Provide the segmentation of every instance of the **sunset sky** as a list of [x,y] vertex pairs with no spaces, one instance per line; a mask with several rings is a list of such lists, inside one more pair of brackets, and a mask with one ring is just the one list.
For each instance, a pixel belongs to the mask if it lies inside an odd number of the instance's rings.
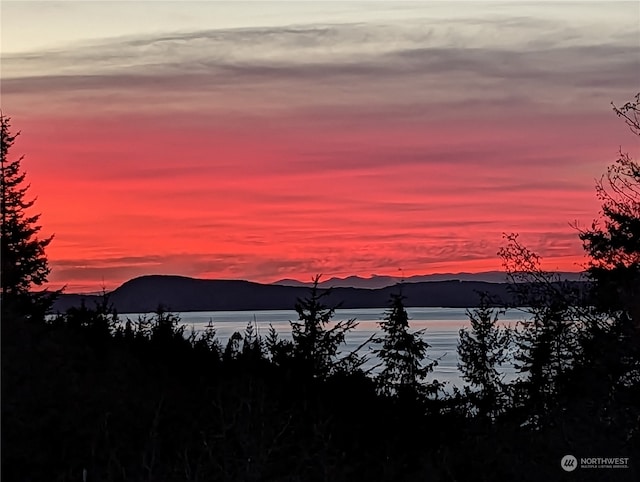
[[523,243],[544,257],[547,269],[581,270],[582,248],[572,223],[588,226],[600,210],[593,183],[616,158],[620,147],[638,157],[638,141],[612,112],[610,103],[623,104],[640,90],[640,2],[475,2],[199,1],[42,2],[2,0],[2,111],[22,133],[11,154],[22,155],[45,235],[56,234],[47,252],[52,268],[51,287],[66,285],[68,292],[110,289],[135,276],[154,273],[270,282],[286,277],[308,280],[317,272],[327,276],[420,274],[500,269],[502,233],[519,232]]

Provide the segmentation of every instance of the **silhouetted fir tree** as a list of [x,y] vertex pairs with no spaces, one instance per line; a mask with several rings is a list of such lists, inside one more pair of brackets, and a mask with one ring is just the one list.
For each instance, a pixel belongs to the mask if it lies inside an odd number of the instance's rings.
[[279,336],[276,329],[274,328],[272,324],[269,324],[269,328],[267,334],[265,338],[265,346],[269,355],[273,358],[275,354],[276,349],[280,342]]
[[42,320],[50,308],[56,293],[44,291],[36,293],[30,291],[35,286],[40,286],[46,282],[50,270],[44,249],[51,243],[52,237],[41,239],[37,236],[41,229],[38,224],[39,214],[29,215],[27,211],[34,205],[35,199],[27,200],[29,185],[25,184],[26,174],[21,169],[22,157],[9,160],[9,151],[18,135],[11,133],[10,118],[0,114],[0,120],[1,210],[2,222],[0,232],[1,291],[2,319],[6,320],[12,317],[26,316]]
[[264,355],[263,344],[257,332],[255,320],[247,323],[243,337],[242,352],[242,357],[249,362],[256,362],[262,359]]
[[282,366],[287,364],[293,356],[293,345],[291,341],[281,339],[276,329],[270,324],[267,334],[264,340],[264,344],[267,355],[272,363],[277,366]]
[[540,257],[520,243],[517,235],[505,235],[507,243],[499,252],[509,279],[515,306],[523,312],[523,318],[512,333],[517,349],[514,356],[516,369],[525,377],[516,383],[516,403],[524,405],[530,422],[537,425],[541,424],[541,418],[546,417],[557,404],[558,382],[570,370],[579,352],[578,320],[586,313],[581,292],[570,283],[562,281],[557,274],[545,271],[540,268]]
[[[634,437],[636,441],[640,440],[640,412],[631,400],[637,400],[640,395],[640,165],[628,154],[621,151],[618,160],[608,168],[606,173],[596,184],[597,195],[602,204],[600,216],[589,229],[580,230],[580,239],[589,258],[587,273],[593,284],[593,304],[599,316],[595,316],[587,321],[581,342],[582,352],[579,365],[569,382],[576,391],[590,387],[590,392],[586,396],[601,400],[601,416],[620,428],[629,438]],[[635,137],[640,138],[640,92],[632,100],[619,108],[614,105],[614,112],[624,120]]]
[[506,399],[505,386],[503,382],[504,377],[498,370],[503,364],[509,360],[509,350],[511,338],[511,334],[508,329],[499,327],[498,323],[500,311],[491,307],[486,294],[481,294],[480,307],[466,311],[471,324],[471,329],[464,328],[459,331],[459,340],[457,349],[460,359],[458,366],[464,380],[478,391],[468,393],[475,401],[479,415],[491,420],[505,409]]
[[389,308],[385,314],[384,319],[379,324],[384,335],[373,338],[373,342],[381,347],[372,351],[380,358],[383,367],[377,377],[377,382],[380,392],[385,395],[415,396],[430,393],[436,393],[439,388],[437,381],[425,386],[424,379],[437,365],[437,360],[427,364],[423,364],[429,345],[423,338],[425,330],[420,330],[413,333],[409,331],[409,318],[403,302],[404,297],[400,294],[392,294]]
[[184,345],[187,341],[184,335],[185,326],[180,324],[180,317],[167,311],[161,304],[156,310],[151,320],[150,335],[151,341],[162,346],[167,346],[174,344]]
[[134,323],[135,329],[135,336],[136,340],[142,341],[146,340],[150,340],[152,335],[153,321],[147,314],[143,314],[139,315]]
[[[612,314],[623,310],[639,331],[640,329],[640,164],[633,160],[628,153],[620,152],[620,158],[607,169],[606,175],[601,178],[596,185],[597,194],[602,204],[600,219],[594,221],[591,228],[580,232],[580,237],[586,251],[590,258],[588,269],[589,276],[595,283],[597,301],[600,308]],[[633,134],[640,139],[640,92],[632,102],[627,103],[620,108],[614,107],[616,114],[624,119]]]
[[297,301],[295,308],[299,317],[299,321],[291,321],[293,344],[293,353],[299,368],[314,377],[325,378],[340,368],[340,362],[336,357],[339,347],[344,343],[346,334],[357,326],[355,319],[344,320],[337,322],[330,328],[329,325],[335,313],[336,308],[329,308],[322,302],[322,298],[326,297],[330,291],[326,290],[321,291],[318,287],[320,275],[313,277],[313,283],[308,297]]
[[116,332],[119,322],[118,314],[109,300],[109,295],[104,291],[101,297],[95,302],[93,307],[88,307],[84,299],[81,300],[80,308],[72,307],[67,310],[65,320],[68,325],[75,328],[81,328],[91,332],[93,336],[105,339]]
[[515,332],[515,337],[517,349],[514,364],[517,370],[527,377],[518,384],[525,390],[530,413],[533,415],[532,422],[537,421],[549,414],[557,405],[560,388],[559,383],[569,372],[573,366],[578,354],[579,346],[579,340],[573,321],[566,318],[566,312],[552,308],[545,310],[538,310],[533,313],[533,317],[520,322],[520,329]]
[[211,353],[214,357],[219,359],[222,353],[222,347],[219,340],[216,337],[216,330],[212,320],[210,319],[202,332],[194,340],[193,344],[196,349]]
[[104,292],[103,295],[99,300],[95,302],[92,308],[88,307],[83,299],[79,308],[73,307],[67,310],[66,315],[59,317],[48,323],[58,325],[62,322],[72,329],[83,334],[83,338],[101,358],[106,355],[107,347],[114,337],[117,338],[125,335],[119,324],[118,314],[109,302],[109,296]]

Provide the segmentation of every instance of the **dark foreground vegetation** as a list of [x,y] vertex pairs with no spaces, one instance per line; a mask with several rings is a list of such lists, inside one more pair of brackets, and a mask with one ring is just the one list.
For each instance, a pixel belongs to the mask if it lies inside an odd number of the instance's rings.
[[[468,386],[449,395],[429,376],[435,365],[421,333],[410,332],[401,287],[392,295],[378,336],[369,341],[381,363],[375,374],[364,372],[360,353],[340,354],[339,348],[357,320],[334,321],[325,291],[315,287],[295,305],[300,320],[292,322],[293,341],[280,340],[274,331],[259,339],[250,323],[222,347],[211,325],[202,334],[187,333],[177,317],[160,309],[150,318],[119,320],[106,297],[98,304],[73,308],[58,316],[45,318],[56,294],[32,290],[46,280],[48,269],[44,250],[50,239],[38,239],[37,216],[29,216],[19,161],[6,157],[13,141],[7,117],[2,118],[2,480],[39,481],[171,481],[175,480],[268,481],[442,481],[639,480],[640,472],[640,166],[623,153],[597,187],[603,208],[599,222],[579,233],[589,258],[590,290],[576,289],[540,269],[537,256],[519,243],[517,236],[508,236],[500,254],[511,277],[512,304],[531,307],[516,331],[499,327],[497,301],[483,294],[479,307],[469,311],[471,328],[460,333],[460,370]],[[627,457],[627,468],[562,470],[560,459],[570,454],[577,457]],[[615,111],[640,135],[638,116],[639,98]],[[506,384],[498,370],[514,350],[520,379]]]

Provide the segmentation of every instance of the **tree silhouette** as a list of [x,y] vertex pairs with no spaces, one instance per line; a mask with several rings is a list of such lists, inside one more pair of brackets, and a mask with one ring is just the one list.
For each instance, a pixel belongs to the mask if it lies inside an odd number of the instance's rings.
[[492,418],[502,411],[504,391],[503,376],[496,370],[509,359],[510,330],[497,326],[499,310],[491,308],[487,296],[481,295],[480,307],[466,311],[471,324],[471,329],[464,328],[459,331],[458,353],[460,358],[458,367],[462,374],[463,379],[479,390],[474,396],[477,400],[477,407],[480,415],[487,418]]
[[383,335],[372,340],[381,347],[373,351],[382,361],[383,368],[377,377],[378,388],[381,393],[387,395],[410,395],[414,396],[422,393],[427,387],[437,390],[437,386],[425,387],[422,383],[427,374],[432,371],[437,364],[436,360],[424,366],[423,362],[429,345],[422,337],[424,329],[413,333],[409,332],[409,318],[403,302],[404,298],[401,294],[392,294],[389,308],[386,312],[383,321],[379,322]]
[[217,333],[211,318],[201,333],[201,334],[193,340],[193,344],[196,349],[205,352],[213,354],[216,359],[219,359],[222,353],[222,347],[220,342],[216,337]]
[[35,286],[40,286],[46,282],[50,270],[44,249],[51,243],[52,237],[41,239],[37,236],[42,227],[37,224],[40,214],[29,215],[27,211],[33,206],[35,199],[27,200],[29,185],[25,183],[26,173],[21,170],[22,157],[8,159],[9,151],[19,134],[11,134],[10,118],[0,114],[1,201],[2,223],[0,232],[1,240],[1,262],[2,314],[3,319],[14,316],[42,317],[49,308],[52,300],[49,293],[43,292],[36,294],[29,291]]
[[297,301],[295,308],[299,317],[299,321],[291,321],[294,355],[303,370],[318,378],[325,378],[340,368],[341,363],[336,358],[340,345],[344,343],[346,334],[357,326],[355,319],[351,319],[337,322],[332,327],[328,326],[334,316],[336,308],[330,308],[323,303],[322,299],[330,294],[330,290],[321,291],[318,287],[320,275],[313,277],[313,283],[308,297]]
[[[590,229],[580,230],[580,237],[589,259],[587,272],[593,284],[592,302],[600,316],[596,323],[588,323],[581,339],[582,357],[573,377],[574,383],[590,387],[589,397],[593,399],[599,396],[601,409],[611,426],[617,426],[626,438],[638,437],[640,414],[635,403],[628,403],[640,397],[640,165],[628,154],[621,151],[619,157],[596,184],[597,195],[602,203],[600,218],[594,221]],[[640,137],[640,92],[632,100],[619,108],[614,105],[614,112],[623,119],[635,136]]]
[[[620,156],[616,162],[608,168],[606,173],[596,184],[597,194],[602,203],[601,217],[592,224],[591,228],[580,232],[580,237],[590,258],[588,270],[590,276],[595,282],[599,307],[612,313],[622,309],[640,331],[640,165],[626,153],[620,152]],[[616,114],[623,118],[635,136],[640,137],[640,92],[632,102],[627,103],[620,108],[614,107]]]
[[264,347],[264,343],[259,334],[257,328],[257,323],[254,316],[254,320],[248,322],[245,328],[242,345],[242,358],[249,363],[256,363],[264,359],[265,355]]
[[513,293],[515,307],[523,311],[524,315],[513,335],[517,350],[515,354],[515,368],[526,377],[517,385],[521,390],[520,396],[529,409],[530,421],[537,423],[554,406],[558,394],[557,385],[559,378],[567,373],[578,355],[579,343],[577,320],[584,318],[583,302],[580,291],[570,283],[562,281],[558,274],[545,271],[540,266],[540,256],[521,244],[516,234],[506,235],[507,244],[499,250],[510,284],[509,289]]

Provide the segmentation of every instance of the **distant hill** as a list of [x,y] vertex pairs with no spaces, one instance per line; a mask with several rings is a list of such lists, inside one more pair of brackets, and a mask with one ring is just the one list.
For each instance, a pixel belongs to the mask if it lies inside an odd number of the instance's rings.
[[[505,272],[499,271],[486,271],[488,272],[472,273],[463,272],[455,273],[443,273],[411,276],[404,279],[405,283],[429,282],[438,281],[449,281],[453,280],[464,281],[476,281],[494,283],[503,283],[507,282],[507,276]],[[343,278],[334,277],[321,282],[319,286],[323,288],[346,287],[365,288],[374,289],[392,286],[403,281],[402,277],[372,275],[371,277],[367,278],[356,276],[351,276]],[[283,279],[273,283],[273,284],[285,286],[312,286],[312,281],[304,282],[293,279]],[[580,281],[584,280],[582,273],[574,272],[558,272],[560,279],[570,281]]]
[[[309,289],[304,286],[285,286],[273,284],[262,284],[239,280],[210,280],[176,276],[150,275],[129,280],[109,294],[110,300],[119,313],[137,313],[154,311],[161,303],[166,309],[173,311],[215,311],[238,310],[293,309],[297,299],[308,295]],[[509,298],[507,284],[481,281],[469,281],[450,280],[412,283],[403,283],[402,291],[406,298],[406,307],[469,307],[478,306],[478,292],[486,292],[505,300]],[[395,285],[374,289],[346,287],[335,287],[324,300],[330,305],[341,303],[343,308],[383,308],[387,306],[391,294],[399,292],[399,287]],[[99,300],[99,296],[70,294],[60,296],[54,306],[54,311],[64,311],[72,306],[78,306],[83,300],[89,307]]]

